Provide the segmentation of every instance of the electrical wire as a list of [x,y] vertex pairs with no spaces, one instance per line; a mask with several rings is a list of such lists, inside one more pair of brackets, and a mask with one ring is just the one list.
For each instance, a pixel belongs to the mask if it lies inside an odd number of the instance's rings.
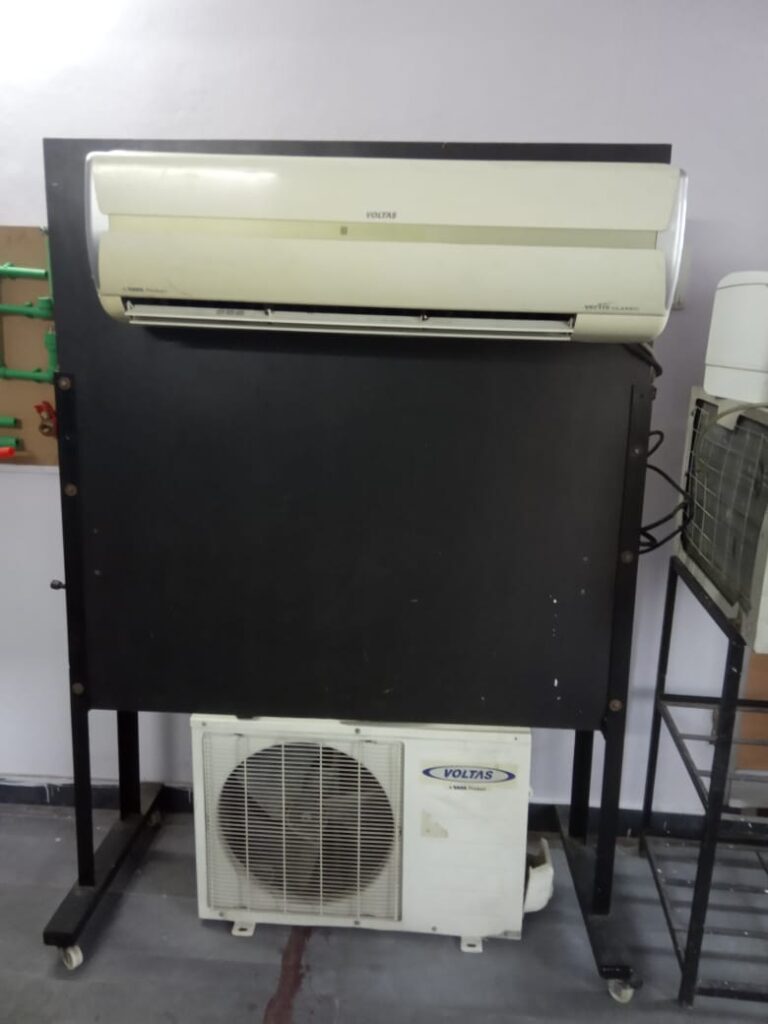
[[686,520],[664,537],[657,540],[654,544],[645,546],[641,544],[639,552],[641,554],[649,553],[656,550],[683,532],[688,523]]
[[649,432],[649,439],[654,437],[659,438],[653,446],[649,447],[647,455],[649,458],[658,451],[658,450],[664,442],[665,438],[663,431],[657,429]]
[[[690,520],[690,495],[667,472],[657,465],[647,462],[646,468],[657,474],[676,491],[683,499],[669,512],[652,522],[641,526],[640,535],[639,554],[645,554],[654,551],[683,532]],[[682,512],[682,521],[675,529],[662,538],[657,538],[652,531],[673,519]],[[665,439],[664,431],[654,430],[649,433],[649,438],[656,438],[655,443],[649,445],[648,452],[649,458],[659,450]]]
[[[688,502],[680,502],[677,506],[664,516],[651,523],[644,525],[641,529],[641,533],[650,534],[650,531],[659,527],[675,517],[679,513],[688,507]],[[652,536],[652,540],[656,540]]]
[[660,377],[663,371],[662,367],[656,359],[650,347],[645,344],[625,344],[623,347],[630,355],[641,360],[653,369],[655,377]]
[[646,468],[655,472],[659,475],[684,498],[687,503],[690,499],[688,493],[664,470],[654,464],[648,463]]

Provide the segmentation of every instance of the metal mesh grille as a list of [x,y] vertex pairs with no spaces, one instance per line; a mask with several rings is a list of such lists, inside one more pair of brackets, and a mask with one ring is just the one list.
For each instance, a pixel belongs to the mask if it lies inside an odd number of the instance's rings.
[[699,400],[696,405],[688,472],[687,490],[690,500],[690,518],[683,537],[684,548],[731,604],[739,603],[744,610],[750,609],[753,575],[759,540],[768,503],[767,426],[741,415],[734,430],[730,430],[716,422],[717,405]]
[[400,892],[402,744],[396,742],[342,741],[330,744],[316,738],[256,737],[212,732],[203,735],[203,751],[209,904],[216,909],[287,912],[358,918],[369,917],[393,920],[399,919]]

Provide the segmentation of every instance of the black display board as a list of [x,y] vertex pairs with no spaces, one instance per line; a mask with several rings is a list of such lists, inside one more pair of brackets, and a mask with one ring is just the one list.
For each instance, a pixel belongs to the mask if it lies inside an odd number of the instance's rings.
[[[118,148],[221,152],[333,152],[436,157],[547,158],[540,147],[400,146],[54,140],[46,142],[49,223],[61,369],[72,385],[61,397],[65,437],[62,442],[64,502],[71,657],[91,708],[354,718],[371,720],[598,728],[607,707],[618,580],[623,570],[630,617],[634,571],[618,538],[638,535],[644,458],[626,460],[632,393],[648,396],[653,369],[639,354],[620,345],[368,338],[212,330],[155,331],[115,323],[101,309],[89,274],[84,223],[84,157],[93,150]],[[668,147],[590,147],[582,159],[669,159]],[[636,496],[628,511],[627,488]]]

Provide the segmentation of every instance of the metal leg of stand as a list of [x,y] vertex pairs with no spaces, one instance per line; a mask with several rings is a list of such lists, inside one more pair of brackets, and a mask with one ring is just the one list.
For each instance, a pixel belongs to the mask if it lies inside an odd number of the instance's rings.
[[93,836],[92,792],[91,777],[88,708],[86,701],[79,697],[73,696],[71,700],[71,721],[73,752],[74,796],[78,881],[81,886],[91,886],[95,884],[95,860]]
[[132,814],[139,813],[141,808],[138,713],[131,711],[117,711],[117,727],[120,815],[124,819]]
[[670,559],[662,626],[649,747],[648,762],[641,825],[641,833],[649,830],[653,804],[662,718],[661,713],[660,700],[665,690],[676,598],[678,576],[674,559]]
[[593,754],[594,736],[593,731],[576,731],[574,745],[572,782],[569,821],[569,836],[586,840],[588,832],[589,806]]
[[142,838],[149,835],[148,828],[150,820],[161,799],[162,785],[139,785],[138,715],[134,712],[118,712],[117,729],[120,778],[120,816],[94,851],[93,836],[87,700],[81,695],[72,698],[72,729],[75,784],[75,798],[78,880],[64,899],[44,930],[43,937],[46,944],[66,949],[75,945],[124,864],[142,849]]
[[625,728],[625,708],[611,714],[606,720],[603,776],[595,862],[595,876],[591,910],[596,914],[606,914],[610,912],[616,847],[619,826],[620,796]]
[[683,963],[679,1000],[683,1005],[692,1006],[695,997],[700,956],[716,854],[717,842],[723,808],[725,803],[733,735],[735,725],[744,654],[744,641],[730,639],[728,649],[712,766],[712,770],[699,854]]
[[605,750],[591,910],[595,915],[606,915],[610,911],[619,816],[619,808],[633,624],[638,554],[639,525],[642,513],[647,445],[652,396],[651,389],[635,386],[632,391],[627,440],[626,464],[618,545],[619,554],[616,571],[607,703],[602,729],[605,740]]

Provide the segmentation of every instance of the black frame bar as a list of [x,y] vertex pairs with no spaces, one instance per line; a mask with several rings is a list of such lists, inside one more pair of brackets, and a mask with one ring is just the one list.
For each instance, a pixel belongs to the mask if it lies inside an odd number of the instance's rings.
[[126,819],[132,814],[140,813],[141,806],[139,746],[138,712],[117,711],[117,735],[119,778],[119,805],[121,818]]
[[65,949],[76,944],[120,869],[138,845],[157,809],[162,793],[161,785],[141,786],[140,775],[138,712],[117,710],[117,733],[120,815],[98,847],[94,847],[92,787],[90,756],[88,676],[85,655],[85,621],[82,590],[81,527],[77,465],[77,427],[75,417],[75,383],[73,377],[59,374],[56,379],[62,511],[63,525],[66,539],[65,556],[67,614],[70,661],[70,701],[73,759],[75,826],[77,858],[77,880],[43,931],[43,943]]
[[[707,927],[706,921],[719,841],[740,842],[749,845],[766,842],[765,830],[755,830],[749,822],[722,821],[728,811],[727,800],[729,768],[737,717],[740,710],[768,712],[768,701],[740,699],[739,693],[744,665],[746,641],[733,622],[727,618],[682,560],[675,556],[670,559],[653,713],[641,832],[641,846],[647,855],[681,971],[678,999],[682,1006],[692,1006],[697,994],[748,1000],[768,1001],[768,988],[725,981],[699,981],[699,968],[704,936],[711,932],[748,937],[760,937],[743,930],[713,929]],[[702,804],[703,813],[695,876],[690,886],[693,892],[687,929],[675,919],[674,904],[666,890],[668,885],[681,883],[667,882],[654,850],[650,830],[662,723],[666,727]],[[674,621],[678,579],[682,581],[727,639],[728,643],[720,694],[717,698],[667,693],[665,688]],[[715,731],[711,739],[714,748],[711,771],[706,772],[699,769],[671,712],[673,706],[717,711]],[[709,786],[702,780],[709,777]]]
[[589,819],[589,802],[591,783],[594,740],[594,733],[590,731],[576,731],[574,741],[571,799],[568,830],[570,837],[586,840],[588,835]]
[[624,486],[617,561],[608,694],[602,728],[605,745],[600,803],[595,842],[589,840],[590,809],[589,804],[594,742],[594,732],[577,732],[575,737],[570,812],[558,808],[558,821],[577,897],[599,974],[606,981],[619,981],[633,988],[639,988],[643,981],[631,966],[631,958],[623,943],[621,927],[611,909],[616,845],[618,836],[621,786],[639,542],[639,525],[644,493],[645,473],[638,470],[645,465],[651,414],[652,391],[650,387],[633,387],[628,421]]
[[651,388],[633,387],[628,426],[623,497],[614,598],[608,701],[602,729],[605,740],[604,762],[599,820],[597,833],[595,875],[591,911],[597,915],[610,913],[616,847],[619,825],[620,798],[634,614],[639,546],[639,525],[644,497],[645,473],[632,469],[638,466],[645,466],[650,425],[652,396]]

